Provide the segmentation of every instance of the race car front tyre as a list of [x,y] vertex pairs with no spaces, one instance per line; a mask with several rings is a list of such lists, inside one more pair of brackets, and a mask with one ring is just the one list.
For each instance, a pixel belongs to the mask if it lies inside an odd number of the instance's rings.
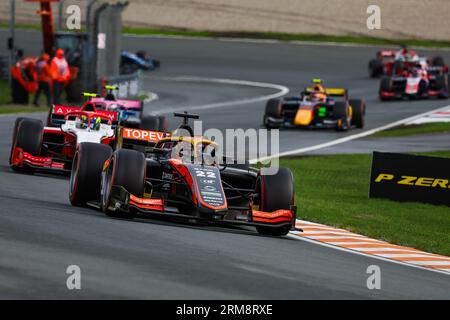
[[263,121],[264,126],[269,129],[272,128],[277,128],[278,126],[270,122],[269,118],[281,119],[282,118],[282,114],[281,103],[279,99],[271,99],[267,101]]
[[[289,211],[294,203],[294,179],[291,171],[287,168],[280,167],[275,175],[265,174],[267,169],[263,168],[261,170],[257,180],[257,189],[260,194],[259,208],[263,211],[268,212],[272,212],[284,209]],[[291,224],[278,227],[274,227],[256,226],[257,232],[263,235],[276,236],[282,236],[287,234],[292,226],[292,222]]]
[[379,94],[380,100],[385,101],[390,99],[382,95],[382,92],[391,92],[392,90],[392,82],[390,77],[385,77],[380,80]]
[[21,121],[25,118],[23,117],[20,117],[16,118],[13,129],[11,148],[10,153],[9,163],[11,164],[12,158],[12,154],[15,144],[17,133],[18,126],[20,122]]
[[372,59],[369,63],[368,67],[369,75],[371,78],[375,78],[381,76],[383,73],[383,66],[382,61],[381,61],[378,59]]
[[125,212],[120,210],[110,211],[111,193],[112,187],[113,185],[122,187],[131,194],[137,197],[143,197],[145,185],[145,180],[146,162],[144,154],[135,150],[123,149],[119,149],[114,152],[108,167],[105,171],[102,180],[102,197],[101,206],[106,215],[112,217],[130,219],[134,218],[134,212]]
[[103,166],[106,160],[110,158],[112,154],[112,150],[110,146],[96,143],[84,142],[79,145],[75,154],[73,161],[70,179],[70,190],[69,197],[70,201],[73,206],[84,206],[88,201],[100,199],[100,191],[101,177]]
[[352,114],[351,125],[353,125],[357,127],[358,128],[364,128],[364,117],[366,108],[365,101],[357,99],[353,100],[349,100],[349,104],[351,105],[352,109]]
[[351,125],[351,121],[349,111],[349,107],[347,103],[345,102],[336,102],[334,108],[334,113],[336,121],[337,121],[336,126],[336,131],[347,131],[349,130]]
[[[31,155],[36,156],[40,155],[43,138],[43,130],[44,126],[41,120],[32,119],[28,118],[20,118],[16,120],[14,131],[16,131],[15,136],[13,139],[13,145],[11,150],[10,159],[10,165],[12,160],[12,153],[15,147],[20,148],[25,152]],[[10,167],[15,171],[21,171],[25,168],[20,168],[15,166]],[[31,172],[33,170],[26,170]]]

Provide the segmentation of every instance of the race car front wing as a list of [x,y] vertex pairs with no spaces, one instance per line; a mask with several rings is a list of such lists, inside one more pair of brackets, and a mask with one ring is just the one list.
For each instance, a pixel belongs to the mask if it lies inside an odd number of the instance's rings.
[[[128,212],[133,211],[147,217],[164,218],[180,218],[190,220],[192,219],[201,220],[217,224],[240,225],[274,227],[289,225],[295,228],[295,222],[297,218],[297,206],[291,206],[289,210],[282,209],[271,212],[265,212],[257,210],[253,210],[249,207],[229,208],[216,214],[211,214],[209,218],[194,216],[181,213],[176,207],[168,206],[166,201],[161,198],[141,198],[129,193],[126,189],[121,186],[112,186],[111,193],[111,198],[109,210]],[[99,202],[90,202],[89,205],[99,209]]]

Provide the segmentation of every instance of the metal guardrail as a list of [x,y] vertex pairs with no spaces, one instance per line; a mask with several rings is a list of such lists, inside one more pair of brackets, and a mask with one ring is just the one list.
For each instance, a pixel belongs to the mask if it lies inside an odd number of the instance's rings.
[[118,97],[123,99],[128,98],[136,98],[138,97],[142,87],[142,72],[140,70],[132,74],[109,77],[104,79],[108,85],[113,85],[119,88],[117,93]]

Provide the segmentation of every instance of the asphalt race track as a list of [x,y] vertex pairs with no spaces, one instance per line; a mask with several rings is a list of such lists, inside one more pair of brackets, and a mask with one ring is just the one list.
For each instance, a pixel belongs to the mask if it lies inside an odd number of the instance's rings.
[[[14,116],[0,117],[0,298],[88,298],[261,299],[317,299],[372,298],[407,299],[412,298],[433,299],[450,298],[450,277],[443,274],[396,264],[332,249],[289,238],[260,237],[252,230],[194,226],[144,220],[126,221],[108,218],[99,213],[88,209],[71,207],[68,198],[68,182],[65,178],[45,175],[24,175],[12,173],[7,164]],[[277,90],[205,81],[205,78],[237,79],[283,85],[296,92],[313,77],[323,77],[329,86],[339,85],[348,87],[352,96],[365,98],[368,104],[367,127],[372,128],[449,104],[446,100],[380,103],[376,99],[378,82],[367,78],[366,67],[368,59],[374,55],[375,48],[318,46],[209,40],[126,38],[123,46],[129,50],[144,49],[163,62],[161,70],[146,75],[145,89],[157,93],[161,99],[147,106],[148,112],[164,112],[172,108],[197,108],[206,128],[252,128],[260,126],[265,103],[229,104],[225,107],[205,108],[222,103],[273,94]],[[308,146],[342,137],[341,133],[330,131],[310,131],[284,130],[281,134],[282,151]],[[82,276],[82,289],[70,291],[66,287],[66,268],[70,265],[80,265]],[[379,265],[382,276],[381,290],[369,290],[366,286],[368,265]],[[28,38],[26,53],[36,53],[38,33],[20,32],[18,41]],[[204,81],[179,81],[180,76],[202,77]],[[450,52],[438,52],[450,62]],[[6,35],[1,31],[0,43],[4,43]]]

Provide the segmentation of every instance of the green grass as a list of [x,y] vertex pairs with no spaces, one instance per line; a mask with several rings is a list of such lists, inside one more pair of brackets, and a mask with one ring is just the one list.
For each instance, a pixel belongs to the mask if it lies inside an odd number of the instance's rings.
[[[8,82],[0,79],[0,114],[20,113],[37,112],[47,112],[49,108],[45,106],[45,95],[43,94],[41,95],[40,100],[42,107],[36,107],[29,105],[15,105],[11,104],[11,88]],[[30,95],[30,102],[33,96],[34,95]]]
[[49,108],[41,106],[42,107],[37,107],[25,105],[24,106],[18,105],[0,105],[0,114],[4,114],[25,113],[44,112],[48,112]]
[[[338,36],[319,34],[297,34],[270,32],[248,32],[212,31],[200,31],[184,29],[158,29],[130,27],[124,26],[122,32],[126,34],[143,35],[155,35],[178,36],[201,37],[209,37],[216,38],[220,37],[229,38],[239,38],[262,39],[286,41],[330,42],[376,45],[386,45],[397,46],[403,44],[411,46],[440,48],[450,47],[450,41],[436,41],[424,39],[388,39],[356,35]],[[16,29],[40,30],[40,25],[36,24],[17,24]],[[8,23],[0,23],[0,28],[9,28]]]
[[201,37],[211,37],[215,38],[219,37],[230,38],[272,39],[270,40],[291,41],[326,42],[351,43],[377,45],[393,45],[397,46],[403,44],[411,46],[434,47],[450,47],[450,41],[437,41],[422,39],[388,39],[363,36],[338,36],[318,34],[298,34],[267,32],[255,32],[203,31],[199,31],[179,29],[158,29],[140,28],[124,27],[122,32],[126,34],[145,35],[159,35],[178,36]]
[[0,105],[4,105],[11,102],[11,87],[7,81],[0,79]]
[[[404,203],[381,199],[368,199],[371,163],[371,155],[334,155],[332,156],[317,156],[281,159],[281,165],[291,168],[295,177],[296,201],[300,218],[346,229],[371,237],[401,245],[450,256],[450,207],[416,203]],[[450,157],[450,151],[443,152],[425,153],[429,155]]]
[[450,132],[450,122],[440,122],[438,123],[430,123],[418,125],[413,125],[403,126],[384,131],[379,132],[371,136],[374,137],[378,137],[382,138],[389,137],[401,137],[415,135],[426,134],[439,133],[443,133]]

